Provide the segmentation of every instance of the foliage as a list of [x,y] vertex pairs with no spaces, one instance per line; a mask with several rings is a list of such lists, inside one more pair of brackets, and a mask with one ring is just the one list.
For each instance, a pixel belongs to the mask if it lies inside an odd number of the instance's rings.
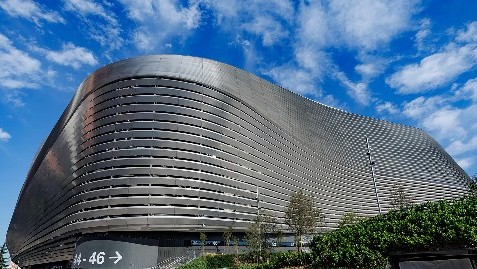
[[8,268],[8,257],[7,259],[8,252],[7,248],[6,243],[4,243],[1,248],[0,251],[0,267],[1,269]]
[[268,257],[270,252],[270,247],[268,243],[270,237],[276,233],[277,227],[277,220],[273,217],[269,215],[258,214],[255,219],[246,232],[245,240],[246,240],[253,256],[258,260],[264,257]]
[[391,198],[391,203],[390,201],[391,207],[392,205],[394,209],[403,209],[403,208],[411,206],[413,202],[411,197],[406,191],[403,185],[399,184],[395,184],[392,189],[390,194]]
[[232,236],[232,240],[234,243],[235,255],[238,255],[239,253],[239,241],[238,237],[234,236]]
[[188,263],[179,267],[179,269],[206,269],[225,268],[225,267],[229,268],[233,268],[234,261],[233,260],[233,255],[214,255],[208,254],[195,259]]
[[300,251],[302,235],[311,234],[315,232],[318,225],[323,222],[323,215],[321,210],[315,203],[313,198],[304,194],[302,190],[298,191],[299,192],[294,192],[290,198],[285,214],[285,222],[289,228],[295,235],[295,244],[298,251]]
[[205,233],[201,232],[199,237],[200,239],[201,244],[202,254],[204,254],[204,250],[206,241],[207,239],[207,235]]
[[253,258],[251,261],[251,255],[249,254],[240,255],[240,261],[238,264],[234,262],[234,255],[214,255],[208,254],[198,258],[185,265],[178,268],[181,269],[209,269],[224,268],[247,269],[276,269],[295,266],[301,266],[310,265],[312,262],[312,257],[311,253],[303,252],[279,252],[271,254],[271,258],[270,262],[257,264],[253,262]]
[[361,220],[361,218],[357,213],[352,210],[350,211],[345,213],[342,217],[338,224],[338,228],[341,228],[348,225],[351,225],[355,224]]
[[335,268],[339,267],[354,268],[384,268],[389,254],[399,252],[429,251],[446,249],[476,247],[477,243],[477,197],[467,197],[458,200],[431,202],[399,210],[393,210],[385,214],[361,221],[352,226],[346,226],[337,230],[316,236],[312,241],[311,248],[315,258],[315,267]]
[[295,266],[303,266],[310,265],[312,262],[312,254],[308,252],[279,252],[272,256],[271,264],[273,265],[273,268],[279,268]]
[[469,191],[469,195],[472,196],[477,196],[477,174],[474,174],[467,183],[467,186]]
[[229,251],[229,248],[230,242],[233,236],[233,232],[234,230],[232,226],[228,226],[224,232],[223,235],[224,240],[226,248],[226,252],[228,255]]

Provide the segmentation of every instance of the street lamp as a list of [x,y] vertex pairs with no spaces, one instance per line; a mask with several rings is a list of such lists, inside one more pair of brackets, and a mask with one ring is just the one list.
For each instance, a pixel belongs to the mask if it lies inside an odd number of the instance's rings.
[[371,153],[369,142],[369,140],[367,136],[365,136],[366,138],[367,152],[369,163],[370,168],[373,182],[374,186],[374,190],[376,198],[379,211],[379,214],[383,213],[382,212],[381,208],[380,203],[377,186],[376,183],[374,168],[375,163],[372,158]]

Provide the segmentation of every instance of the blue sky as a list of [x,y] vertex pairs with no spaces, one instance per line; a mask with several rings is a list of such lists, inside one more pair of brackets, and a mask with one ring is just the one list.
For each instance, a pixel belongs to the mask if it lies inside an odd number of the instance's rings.
[[104,65],[121,59],[147,54],[182,54],[209,58],[241,68],[314,100],[355,113],[422,128],[433,136],[470,175],[477,174],[477,1],[363,0],[339,0],[319,1],[253,0],[235,1],[231,0],[151,1],[122,0],[116,1],[67,0],[55,1],[0,0],[0,168],[1,176],[0,201],[0,244],[4,237],[20,190],[35,154],[74,94],[75,90],[87,75]]

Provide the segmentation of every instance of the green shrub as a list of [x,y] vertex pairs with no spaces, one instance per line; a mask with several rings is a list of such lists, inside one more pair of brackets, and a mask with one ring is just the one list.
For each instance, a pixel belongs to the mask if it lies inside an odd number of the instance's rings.
[[307,252],[277,252],[279,253],[275,253],[272,257],[272,263],[275,264],[280,267],[291,266],[298,266],[309,265],[311,264],[313,260],[312,258],[312,254]]
[[184,265],[180,266],[179,269],[207,269],[207,263],[204,257],[201,257],[197,258]]
[[183,269],[206,269],[227,268],[233,268],[234,262],[234,256],[230,254],[222,255],[212,255],[208,254],[193,260],[190,262],[178,268]]
[[255,264],[253,259],[249,253],[240,255],[239,258],[240,262],[237,268],[234,264],[234,255],[206,255],[196,259],[178,268],[183,269],[208,269],[225,268],[248,269],[277,269],[285,267],[296,266],[311,265],[313,260],[311,253],[301,252],[278,252],[276,253],[272,253],[270,260],[268,263]]
[[469,197],[459,200],[431,202],[399,210],[394,210],[382,215],[363,221],[351,226],[346,226],[334,231],[317,236],[313,239],[311,247],[314,257],[315,266],[327,268],[339,267],[354,268],[383,268],[387,261],[389,254],[399,252],[427,251],[458,248],[477,247],[477,198]]

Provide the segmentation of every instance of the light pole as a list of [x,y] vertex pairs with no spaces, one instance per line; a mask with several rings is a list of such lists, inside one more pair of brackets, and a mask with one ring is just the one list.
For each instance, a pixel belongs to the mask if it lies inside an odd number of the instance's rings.
[[261,254],[262,244],[261,229],[261,225],[262,225],[261,221],[262,221],[260,217],[260,212],[259,195],[259,188],[257,184],[256,186],[256,190],[257,208],[257,218],[258,230],[258,234],[260,238],[259,239],[259,258],[261,262]]
[[376,183],[374,168],[375,163],[372,158],[371,153],[369,142],[369,140],[367,136],[365,136],[366,138],[367,152],[369,163],[370,168],[373,182],[374,186],[374,189],[378,207],[379,211],[379,215],[380,214],[382,213],[380,203],[377,186]]

